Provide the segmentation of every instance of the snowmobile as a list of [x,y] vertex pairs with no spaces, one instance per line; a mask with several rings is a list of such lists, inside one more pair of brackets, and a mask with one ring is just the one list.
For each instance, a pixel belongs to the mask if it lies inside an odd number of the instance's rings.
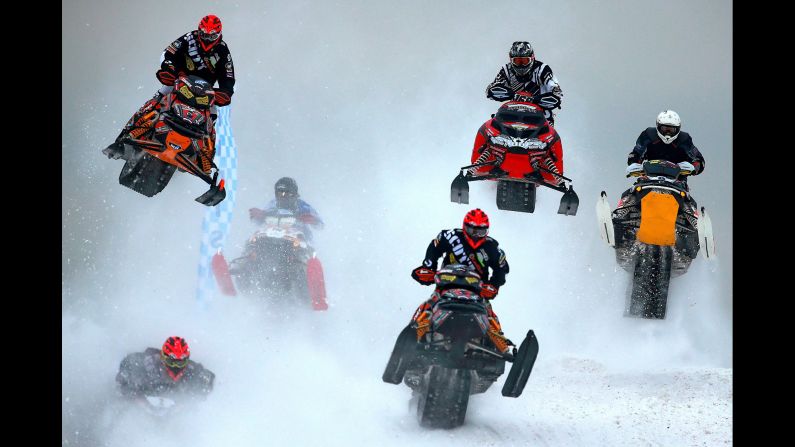
[[664,160],[648,160],[627,175],[637,178],[636,184],[623,194],[616,209],[611,212],[604,190],[596,206],[601,238],[614,248],[618,264],[633,276],[631,291],[625,311],[625,316],[653,319],[665,319],[670,279],[684,274],[700,251],[707,260],[715,258],[715,250],[711,220],[704,207],[699,210],[695,200],[684,200],[690,196],[685,177],[691,173],[684,170],[676,163]]
[[383,382],[398,384],[402,381],[413,390],[411,403],[415,404],[420,425],[433,428],[453,428],[464,424],[470,394],[484,393],[504,373],[506,361],[513,363],[502,389],[502,396],[518,397],[524,389],[538,354],[538,343],[533,330],[529,330],[518,351],[501,354],[488,336],[489,324],[487,301],[479,295],[481,283],[478,273],[458,263],[442,267],[435,275],[437,300],[432,308],[429,330],[419,338],[415,322],[410,324],[399,334],[382,377]]
[[139,109],[128,122],[115,141],[101,152],[109,158],[126,160],[119,177],[120,184],[148,197],[152,197],[162,191],[169,182],[176,170],[189,173],[201,179],[210,185],[210,189],[194,200],[208,206],[215,206],[226,197],[223,179],[218,182],[218,167],[213,163],[214,146],[211,111],[215,98],[211,85],[199,76],[182,76],[176,80],[173,91],[165,95],[157,94]]
[[571,182],[569,178],[563,176],[563,162],[561,138],[545,117],[542,109],[534,103],[526,101],[520,95],[520,100],[514,100],[503,103],[495,114],[478,129],[471,157],[471,165],[461,167],[458,175],[451,184],[451,202],[469,204],[469,181],[492,180],[498,182],[496,202],[498,209],[530,213],[535,210],[537,186],[545,186],[563,193],[557,214],[576,215],[580,200],[571,185],[566,186],[566,181]]
[[266,295],[271,296],[292,293],[300,300],[311,299],[313,310],[327,310],[324,278],[321,264],[313,248],[305,236],[303,229],[294,213],[282,208],[266,216],[262,227],[256,231],[248,241],[244,250],[244,254],[227,264],[222,254],[216,254],[212,262],[213,271],[223,293],[227,295],[235,295],[238,289],[245,295]]

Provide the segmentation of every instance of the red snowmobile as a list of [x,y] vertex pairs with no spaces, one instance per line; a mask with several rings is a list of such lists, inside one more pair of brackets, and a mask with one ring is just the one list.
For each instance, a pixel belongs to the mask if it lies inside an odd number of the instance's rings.
[[199,76],[182,76],[178,78],[171,93],[151,99],[131,118],[114,143],[101,151],[110,158],[126,160],[118,179],[120,184],[148,197],[152,197],[164,189],[177,169],[200,178],[210,185],[210,189],[195,200],[207,206],[218,205],[226,196],[223,179],[217,184],[218,170],[212,159],[215,152],[212,123],[210,112],[215,100],[212,86]]
[[314,310],[327,310],[325,282],[321,263],[294,214],[286,210],[277,210],[267,216],[263,224],[247,242],[244,254],[228,263],[221,253],[215,254],[212,263],[213,272],[222,293],[229,296],[236,296],[238,288],[244,295],[261,296],[279,296],[283,298],[291,295],[296,302],[310,301]]
[[498,209],[531,213],[535,210],[536,187],[540,185],[563,192],[558,214],[576,215],[579,200],[571,185],[567,187],[565,182],[572,180],[563,176],[563,160],[561,140],[556,131],[545,118],[542,108],[533,103],[523,100],[514,100],[503,103],[496,114],[482,125],[477,133],[471,157],[471,165],[460,168],[460,173],[451,184],[451,201],[459,203],[469,203],[469,181],[492,180],[499,182],[496,201]]

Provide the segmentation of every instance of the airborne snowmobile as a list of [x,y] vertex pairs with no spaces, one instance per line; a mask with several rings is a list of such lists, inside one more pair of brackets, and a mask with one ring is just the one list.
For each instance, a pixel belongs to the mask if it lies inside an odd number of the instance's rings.
[[535,210],[537,186],[545,186],[563,193],[557,214],[576,215],[580,200],[570,184],[567,188],[565,182],[572,180],[563,176],[563,159],[561,139],[556,131],[546,119],[542,109],[532,102],[511,100],[502,104],[495,115],[483,124],[477,133],[471,156],[471,165],[462,167],[451,185],[451,202],[469,203],[469,181],[490,180],[499,182],[496,201],[498,209],[531,213]]
[[214,103],[214,91],[209,83],[200,77],[183,75],[176,80],[173,91],[166,95],[157,94],[136,112],[113,143],[101,151],[110,158],[126,160],[118,179],[120,184],[148,197],[152,197],[163,190],[177,169],[188,172],[209,184],[211,188],[195,200],[207,206],[218,205],[226,196],[223,179],[218,182],[218,170],[213,161],[215,150],[211,135],[213,131],[210,110]]
[[529,330],[519,349],[507,354],[500,353],[487,334],[489,327],[487,301],[479,295],[481,284],[479,275],[461,264],[451,264],[440,269],[435,276],[439,298],[433,306],[430,329],[419,339],[414,323],[405,327],[398,337],[382,377],[383,382],[398,384],[402,381],[412,389],[412,402],[416,404],[417,416],[421,425],[436,428],[454,428],[464,423],[470,394],[485,393],[504,372],[506,361],[513,363],[502,390],[503,396],[517,397],[522,393],[531,372],[538,353],[538,343],[533,330]]
[[678,164],[663,160],[647,160],[636,170],[627,175],[637,178],[636,184],[623,194],[616,209],[611,212],[606,197],[606,192],[602,191],[596,207],[601,239],[614,247],[618,264],[633,276],[632,290],[625,312],[626,316],[654,319],[665,319],[670,279],[684,274],[700,250],[706,259],[714,259],[715,251],[711,220],[703,206],[699,212],[695,200],[685,200],[690,197],[689,189],[684,179],[691,172],[682,170]]

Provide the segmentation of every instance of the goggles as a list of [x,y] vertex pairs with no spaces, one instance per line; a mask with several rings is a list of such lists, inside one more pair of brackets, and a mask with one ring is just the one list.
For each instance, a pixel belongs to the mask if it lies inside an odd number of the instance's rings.
[[675,136],[679,131],[679,127],[667,125],[660,124],[659,126],[658,124],[658,129],[661,134],[668,136]]
[[161,355],[161,359],[166,366],[170,368],[182,369],[186,367],[188,363],[188,358],[181,359],[177,359],[171,356]]
[[288,191],[284,190],[278,190],[280,191],[276,191],[276,196],[280,198],[291,197],[295,197],[297,196],[293,194]]
[[465,230],[467,234],[471,237],[476,238],[481,238],[485,237],[488,233],[488,227],[478,227],[470,225],[466,225]]
[[514,66],[525,66],[529,65],[532,61],[532,57],[520,57],[516,56],[518,57],[513,57],[512,56],[511,61]]
[[221,34],[216,32],[212,32],[208,33],[201,30],[199,30],[199,37],[204,41],[209,42],[213,42],[219,39],[220,38]]

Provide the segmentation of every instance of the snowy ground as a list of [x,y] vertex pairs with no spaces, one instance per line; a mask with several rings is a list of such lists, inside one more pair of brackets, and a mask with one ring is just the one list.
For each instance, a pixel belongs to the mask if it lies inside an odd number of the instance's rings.
[[[376,344],[341,329],[331,315],[303,313],[287,322],[281,316],[256,309],[240,301],[223,312],[224,321],[207,316],[200,323],[204,330],[192,333],[195,358],[219,374],[215,390],[205,403],[162,420],[119,403],[111,391],[115,362],[81,368],[88,374],[81,379],[72,378],[64,384],[64,445],[145,446],[185,444],[200,446],[237,445],[402,445],[416,441],[438,445],[549,446],[588,445],[710,446],[731,444],[732,369],[712,367],[664,367],[649,369],[616,368],[582,356],[548,352],[540,335],[541,353],[523,395],[515,399],[502,397],[499,392],[504,377],[487,393],[471,397],[465,426],[451,430],[428,430],[420,427],[409,405],[410,389],[383,383],[379,378],[389,353],[387,342]],[[78,351],[72,343],[97,341],[89,331],[82,334],[67,332],[64,356]],[[97,369],[105,369],[105,377],[97,383],[88,377]],[[66,327],[87,327],[67,320]],[[225,343],[237,346],[228,350]]]

